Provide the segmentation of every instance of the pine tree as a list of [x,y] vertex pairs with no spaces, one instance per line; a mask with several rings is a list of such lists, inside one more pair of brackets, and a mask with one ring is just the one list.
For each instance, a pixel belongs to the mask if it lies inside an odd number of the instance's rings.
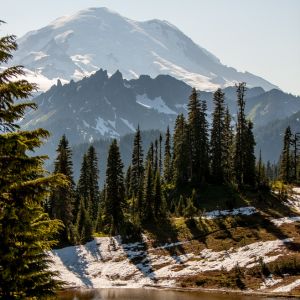
[[63,135],[59,143],[57,150],[57,157],[55,163],[54,174],[64,174],[70,184],[67,186],[59,187],[52,191],[49,202],[50,207],[49,209],[49,213],[52,218],[58,219],[62,221],[64,225],[64,229],[61,233],[59,240],[60,240],[61,245],[65,245],[69,243],[73,243],[74,230],[73,223],[74,218],[73,213],[75,195],[73,175],[72,153],[67,139],[65,135]]
[[90,205],[89,200],[89,193],[88,188],[89,184],[88,163],[86,154],[84,154],[81,167],[80,174],[76,190],[76,198],[73,213],[75,220],[74,220],[76,223],[77,216],[81,205],[83,205],[86,210]]
[[188,109],[188,117],[189,147],[185,150],[189,149],[189,153],[190,157],[189,156],[190,164],[189,163],[190,171],[190,177],[193,183],[196,184],[201,182],[203,174],[202,156],[204,151],[202,142],[203,136],[200,136],[203,134],[202,130],[203,124],[200,123],[202,122],[201,115],[201,105],[198,99],[197,91],[194,87],[189,98]]
[[88,212],[84,203],[84,200],[81,200],[80,203],[77,216],[76,223],[77,235],[78,235],[77,239],[77,243],[79,244],[83,244],[93,239],[93,225]]
[[124,216],[123,211],[125,203],[124,177],[123,174],[123,165],[120,154],[118,145],[116,140],[114,139],[109,149],[107,164],[106,175],[106,189],[105,206],[104,210],[107,218],[107,222],[110,227],[110,233],[113,235],[121,233],[121,227],[124,221]]
[[[61,284],[53,278],[57,273],[49,270],[50,261],[46,252],[56,244],[53,237],[63,225],[57,220],[50,220],[48,216],[43,210],[43,203],[48,195],[49,189],[64,183],[63,176],[57,174],[49,176],[43,168],[45,156],[31,156],[34,150],[42,145],[42,141],[50,135],[46,130],[40,129],[29,131],[20,130],[15,132],[13,131],[20,128],[17,122],[23,117],[25,109],[37,107],[32,103],[24,102],[16,105],[15,101],[28,98],[36,87],[27,81],[16,79],[19,75],[25,75],[21,66],[4,68],[0,75],[0,202],[0,299],[34,299],[52,296]],[[12,57],[12,53],[17,47],[14,36],[0,37],[0,64],[7,63]]]
[[226,133],[225,128],[225,118],[224,97],[224,93],[219,88],[214,94],[214,99],[213,99],[215,107],[213,114],[213,120],[211,134],[211,144],[210,148],[211,156],[211,171],[214,182],[219,183],[223,183],[224,179],[226,155],[227,155],[226,147],[225,134]]
[[171,146],[171,137],[169,127],[167,128],[165,144],[164,159],[164,180],[167,184],[171,182],[172,180],[172,165]]
[[183,214],[185,218],[192,219],[195,215],[197,213],[197,209],[194,205],[193,200],[192,198],[188,198],[186,207],[183,210]]
[[89,198],[89,204],[87,207],[88,214],[89,214],[91,218],[93,223],[95,224],[97,218],[100,202],[99,176],[98,161],[97,155],[95,149],[93,145],[91,145],[88,150],[87,153],[88,179],[89,178],[88,186]]
[[206,182],[209,177],[209,148],[209,136],[208,131],[209,125],[207,121],[207,104],[205,100],[202,100],[201,103],[200,119],[201,121],[201,150],[200,163],[202,170],[201,169],[202,178],[200,178]]
[[126,199],[128,199],[132,198],[131,181],[131,165],[129,165],[129,166],[126,173],[125,180],[125,191]]
[[255,165],[255,159],[256,161],[254,150],[255,152],[255,141],[253,133],[253,124],[250,120],[247,122],[246,135],[246,139],[245,137],[246,144],[244,145],[245,149],[244,148],[245,154],[245,161],[243,173],[244,173],[243,177],[244,183],[254,187],[256,178]]
[[150,221],[153,216],[154,205],[153,200],[153,190],[154,186],[153,171],[151,163],[151,161],[148,161],[146,170],[145,174],[144,185],[144,198],[143,203],[144,209],[142,215],[142,219],[145,221]]
[[288,126],[285,131],[283,143],[283,149],[281,154],[280,169],[280,176],[281,180],[286,183],[290,183],[291,181],[292,173],[291,175],[292,170],[291,151],[292,138],[292,134],[290,126]]
[[189,152],[188,150],[189,148],[187,130],[187,125],[183,114],[180,114],[176,119],[174,132],[173,149],[174,149],[173,156],[174,180],[177,187],[181,186],[187,183],[189,178],[189,168],[188,170],[189,162]]
[[184,209],[186,206],[184,199],[182,195],[181,194],[178,202],[178,203],[176,207],[176,214],[178,217],[183,216]]
[[142,208],[141,206],[142,202],[143,192],[143,179],[144,173],[143,158],[143,154],[141,134],[139,127],[138,126],[134,139],[134,143],[133,148],[131,168],[131,190],[132,196],[136,199],[137,203],[133,203],[133,213],[134,215],[139,212]]
[[162,207],[162,198],[161,183],[160,174],[157,170],[155,177],[154,186],[154,196],[153,194],[154,202],[154,217],[157,218],[158,218],[163,210]]
[[159,140],[159,173],[161,177],[162,171],[162,143],[163,139],[161,134],[160,133]]
[[234,158],[235,166],[235,174],[236,180],[239,185],[244,185],[244,170],[247,163],[245,153],[246,149],[245,146],[247,142],[246,137],[247,139],[247,123],[245,113],[245,99],[246,85],[244,82],[237,85],[237,92],[238,112],[238,116],[236,133],[235,142],[235,154]]
[[224,155],[223,162],[224,174],[224,178],[226,182],[233,182],[234,166],[234,154],[233,156],[234,150],[234,136],[232,127],[231,122],[231,115],[230,115],[228,107],[227,107],[225,112],[224,125]]

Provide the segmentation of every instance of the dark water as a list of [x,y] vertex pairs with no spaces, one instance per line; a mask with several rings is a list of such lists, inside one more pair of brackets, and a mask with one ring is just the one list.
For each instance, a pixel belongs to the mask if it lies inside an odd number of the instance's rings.
[[279,298],[251,296],[247,296],[232,294],[227,295],[219,294],[215,294],[196,292],[190,292],[168,291],[161,290],[143,289],[96,289],[98,290],[74,291],[70,291],[64,292],[59,295],[58,299],[65,300],[110,300],[114,299],[123,300],[194,300],[198,299],[205,300],[283,300],[288,298]]

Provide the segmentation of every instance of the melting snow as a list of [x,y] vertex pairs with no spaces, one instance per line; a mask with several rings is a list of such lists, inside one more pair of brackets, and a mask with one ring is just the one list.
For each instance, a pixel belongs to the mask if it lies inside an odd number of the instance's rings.
[[144,243],[136,243],[122,244],[119,237],[112,238],[106,237],[101,238],[95,238],[93,241],[81,246],[72,246],[50,252],[49,254],[55,264],[51,267],[61,273],[60,277],[67,282],[68,286],[79,287],[92,287],[96,288],[103,287],[121,286],[134,287],[141,287],[147,284],[156,284],[170,286],[175,286],[176,278],[183,276],[192,275],[211,270],[220,270],[223,268],[230,270],[237,264],[242,267],[250,268],[257,264],[260,257],[264,257],[266,263],[276,260],[279,256],[284,255],[284,251],[285,244],[291,242],[293,239],[278,240],[254,243],[240,248],[217,252],[207,249],[200,251],[199,254],[193,253],[188,253],[180,255],[159,255],[155,254],[155,250],[160,249],[164,249],[180,245],[189,241],[166,244],[160,247],[145,250]]
[[300,279],[298,279],[296,280],[290,284],[276,288],[277,289],[272,290],[272,292],[281,292],[279,293],[289,292],[293,290],[295,288],[299,286],[300,286]]
[[292,217],[285,217],[277,219],[272,219],[271,222],[277,226],[281,226],[282,224],[291,223],[295,222],[300,221],[300,216],[296,216]]
[[257,213],[257,211],[255,207],[254,207],[248,206],[250,207],[244,207],[238,208],[231,210],[216,210],[209,212],[205,213],[204,217],[205,217],[208,219],[213,219],[219,217],[230,215],[251,215]]
[[165,103],[161,97],[156,97],[156,98],[152,100],[148,98],[146,94],[142,94],[144,95],[137,95],[136,98],[136,102],[141,105],[147,108],[148,109],[153,109],[161,113],[170,114],[174,114],[176,115],[177,113],[169,108]]

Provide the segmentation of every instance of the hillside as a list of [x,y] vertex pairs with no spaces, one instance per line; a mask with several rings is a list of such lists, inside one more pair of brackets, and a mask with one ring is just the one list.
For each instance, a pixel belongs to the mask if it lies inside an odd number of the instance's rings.
[[201,195],[203,209],[207,207],[207,212],[203,211],[201,215],[193,219],[173,218],[156,223],[146,224],[141,236],[131,241],[122,240],[121,236],[111,237],[96,237],[93,241],[81,246],[74,246],[52,251],[51,255],[55,263],[53,269],[61,271],[61,278],[67,281],[69,287],[143,287],[148,286],[213,288],[238,289],[286,295],[290,293],[299,294],[300,279],[299,268],[300,264],[299,247],[300,240],[299,227],[300,217],[299,213],[300,201],[299,189],[294,189],[291,195],[292,202],[281,202],[275,194],[264,198],[263,202],[259,199],[257,194],[247,192],[237,195],[236,209],[224,211],[226,199],[235,196],[225,189],[219,187],[219,195],[224,195],[219,200],[220,210],[216,211],[209,209],[212,199],[216,200],[215,188],[207,187]]

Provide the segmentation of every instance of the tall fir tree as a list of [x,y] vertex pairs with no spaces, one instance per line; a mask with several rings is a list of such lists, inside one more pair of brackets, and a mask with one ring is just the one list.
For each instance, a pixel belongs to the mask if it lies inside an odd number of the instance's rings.
[[107,224],[110,228],[110,233],[113,235],[121,233],[122,229],[122,225],[124,222],[124,215],[123,213],[125,202],[124,175],[123,174],[123,165],[120,154],[119,147],[116,140],[114,139],[109,149],[108,157],[107,161],[106,178],[106,187],[105,206],[104,210],[106,215],[106,220]]
[[154,204],[153,210],[154,212],[154,216],[156,219],[159,218],[163,211],[162,190],[161,192],[161,182],[160,173],[157,171],[155,175],[154,184],[153,190],[154,190],[153,194]]
[[87,210],[83,200],[81,200],[80,203],[77,215],[76,221],[77,237],[76,242],[79,244],[83,244],[93,239],[93,226],[92,222],[90,218],[90,215]]
[[201,154],[200,158],[201,172],[202,176],[201,180],[207,181],[209,177],[210,173],[209,172],[209,135],[208,131],[209,129],[209,125],[207,119],[207,104],[205,100],[200,101],[201,105],[200,117],[201,123]]
[[164,176],[164,180],[167,184],[172,182],[172,163],[171,144],[171,136],[169,128],[169,125],[167,128],[165,144],[164,155],[164,173],[163,178]]
[[213,120],[211,134],[210,150],[211,156],[211,174],[213,179],[215,183],[219,183],[219,184],[224,182],[225,166],[226,157],[227,153],[225,137],[226,130],[225,129],[225,115],[224,98],[224,94],[220,88],[214,94],[213,102],[215,107],[213,114]]
[[159,173],[161,176],[162,172],[162,144],[163,138],[161,134],[160,133],[159,140]]
[[91,145],[88,150],[87,153],[88,179],[89,178],[88,190],[89,196],[89,205],[87,206],[87,210],[89,214],[93,224],[96,222],[100,203],[100,198],[99,179],[99,175],[98,160],[97,156],[96,151],[93,145]]
[[61,245],[65,245],[74,242],[74,235],[75,235],[73,223],[74,218],[73,213],[75,198],[75,186],[73,178],[73,172],[72,153],[70,148],[69,143],[65,135],[63,135],[59,143],[57,150],[57,157],[54,164],[54,174],[64,174],[70,184],[67,186],[59,187],[52,191],[49,202],[49,213],[52,218],[58,219],[62,221],[64,225],[64,229],[61,233],[59,238]]
[[187,148],[186,151],[189,149],[189,161],[190,159],[189,168],[189,172],[190,172],[189,176],[191,180],[194,184],[200,183],[203,175],[203,165],[201,164],[202,160],[203,151],[204,151],[202,142],[203,136],[200,136],[203,134],[202,130],[203,126],[201,118],[201,105],[198,99],[198,95],[196,90],[194,87],[191,94],[189,98],[188,109],[188,128],[189,148]]
[[76,191],[76,195],[74,207],[73,212],[74,220],[76,223],[77,216],[80,209],[80,207],[84,207],[86,209],[90,206],[89,199],[89,193],[88,188],[89,184],[88,163],[87,156],[88,155],[84,154],[80,171],[80,176],[77,184]]
[[227,107],[225,112],[224,123],[224,134],[223,132],[224,140],[224,150],[225,154],[223,159],[224,176],[224,180],[228,183],[233,181],[234,167],[234,138],[233,129],[231,123],[232,118],[231,117],[228,107]]
[[244,173],[243,177],[244,183],[253,186],[255,185],[256,177],[255,165],[256,161],[255,154],[255,141],[253,133],[253,125],[252,121],[248,120],[247,122],[246,135],[246,139],[245,137],[246,144],[244,145],[245,149],[245,161],[243,173]]
[[173,171],[174,181],[177,187],[182,186],[188,182],[189,178],[189,164],[190,158],[188,148],[189,150],[188,136],[187,131],[188,133],[188,128],[183,114],[180,114],[176,119],[174,132],[173,145]]
[[143,177],[144,175],[143,156],[142,141],[141,134],[139,126],[138,126],[134,139],[131,167],[131,191],[132,195],[134,198],[133,206],[132,210],[134,215],[139,213],[138,212],[142,209],[141,204],[142,206],[143,190]]
[[235,151],[234,160],[235,174],[236,180],[239,185],[244,185],[244,170],[247,163],[245,154],[246,149],[247,137],[247,123],[245,113],[245,99],[246,85],[244,82],[237,85],[237,102],[238,106],[237,123],[235,142]]
[[280,167],[280,177],[282,181],[286,183],[290,183],[291,182],[292,174],[292,167],[291,150],[292,138],[292,134],[290,126],[288,126],[285,131],[284,135],[283,144],[283,149],[281,154]]
[[12,52],[17,49],[16,36],[4,36],[0,40],[0,100],[0,227],[0,299],[39,299],[52,296],[61,283],[54,279],[57,273],[49,270],[49,258],[46,252],[55,245],[54,237],[62,225],[58,220],[51,220],[43,210],[43,203],[47,197],[50,189],[64,183],[63,177],[58,174],[49,176],[43,168],[43,163],[47,156],[31,156],[35,149],[41,146],[43,140],[50,135],[46,130],[40,129],[29,131],[18,130],[14,133],[14,129],[20,129],[18,122],[24,115],[25,110],[29,108],[36,108],[35,104],[23,101],[19,104],[14,103],[19,100],[28,98],[35,89],[34,85],[25,80],[15,79],[25,74],[21,66],[2,68],[3,63],[7,63],[12,57]]
[[153,213],[154,207],[153,190],[154,184],[153,171],[151,161],[147,161],[147,166],[145,174],[144,185],[144,196],[143,205],[144,209],[142,213],[142,218],[145,222],[149,221],[153,218],[154,214]]

